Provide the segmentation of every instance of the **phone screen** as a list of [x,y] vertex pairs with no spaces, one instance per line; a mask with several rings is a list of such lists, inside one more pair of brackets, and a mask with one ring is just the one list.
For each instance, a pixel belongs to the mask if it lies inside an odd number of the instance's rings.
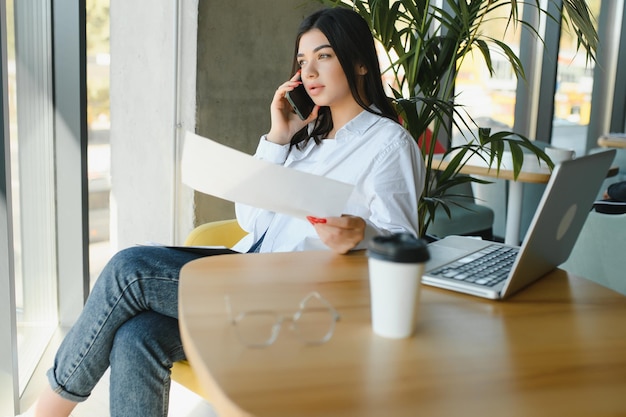
[[314,103],[308,94],[303,84],[301,84],[293,90],[289,92],[287,92],[285,96],[297,115],[299,116],[301,120],[305,120],[311,113],[314,107]]

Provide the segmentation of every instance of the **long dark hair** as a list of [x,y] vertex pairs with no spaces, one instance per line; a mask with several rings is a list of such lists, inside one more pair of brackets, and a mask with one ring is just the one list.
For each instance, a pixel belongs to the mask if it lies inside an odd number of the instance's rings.
[[[328,8],[316,12],[305,18],[301,24],[296,38],[292,73],[296,72],[298,68],[297,55],[301,36],[313,29],[318,29],[325,35],[338,58],[347,79],[352,95],[358,104],[365,110],[397,121],[397,114],[390,100],[386,95],[383,88],[379,63],[373,37],[366,21],[355,11],[345,8]],[[304,146],[311,137],[318,145],[334,127],[329,107],[321,107],[315,125],[310,134],[307,126],[292,136],[291,145]],[[368,70],[364,77],[364,87],[365,99],[373,104],[380,112],[371,109],[358,92],[355,69],[359,65],[364,65]]]

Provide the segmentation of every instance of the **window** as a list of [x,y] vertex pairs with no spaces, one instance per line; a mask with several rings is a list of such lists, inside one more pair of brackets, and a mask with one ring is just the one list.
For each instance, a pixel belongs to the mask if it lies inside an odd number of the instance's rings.
[[[495,50],[491,51],[494,73],[493,77],[482,59],[482,55],[477,51],[473,55],[477,58],[464,61],[459,70],[456,86],[459,102],[480,127],[491,127],[493,131],[504,130],[511,130],[513,126],[516,96],[517,80],[509,63],[500,51]],[[493,14],[484,25],[485,30],[482,36],[490,36],[500,39],[504,32],[507,43],[515,52],[519,54],[520,36],[520,28],[507,27],[507,18],[511,7],[499,7],[498,15]]]
[[[54,121],[51,57],[51,11],[47,1],[37,5],[9,0],[7,4],[8,73],[10,152],[14,249],[15,295],[20,393],[23,390],[57,326],[57,319],[56,211],[55,204],[56,196],[54,160],[55,156],[53,127]],[[15,40],[19,41],[20,49],[16,51]],[[33,27],[41,28],[34,32]]]
[[3,240],[0,246],[0,265],[10,273],[0,275],[2,286],[3,315],[0,321],[0,338],[10,341],[3,345],[0,366],[11,373],[0,372],[0,414],[12,414],[18,411],[16,399],[23,392],[60,322],[71,322],[82,308],[86,288],[84,223],[86,218],[86,194],[82,191],[86,176],[83,172],[86,138],[84,99],[84,1],[66,2],[0,0],[2,61],[2,178],[11,178],[10,183],[3,181],[0,197],[0,234]]
[[[585,54],[581,51],[577,53],[577,45],[575,36],[563,25],[561,31],[557,64],[557,74],[554,98],[554,108],[552,134],[551,142],[554,146],[574,149],[577,155],[582,155],[586,153],[587,128],[590,122],[591,104],[593,85],[593,75],[595,63],[586,61]],[[597,20],[600,12],[600,0],[588,0],[588,6]]]
[[87,0],[86,26],[87,46],[87,112],[88,134],[88,176],[89,198],[89,230],[90,278],[93,283],[110,257],[111,253],[109,236],[110,222],[110,212],[109,208],[111,183],[110,176],[110,142],[109,137],[110,131],[109,68],[110,59],[109,50],[109,0]]

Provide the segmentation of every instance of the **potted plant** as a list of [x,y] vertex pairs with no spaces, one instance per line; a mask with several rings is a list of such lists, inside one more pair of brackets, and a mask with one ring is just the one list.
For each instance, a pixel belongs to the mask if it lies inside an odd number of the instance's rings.
[[[524,70],[518,56],[504,41],[484,35],[484,25],[492,19],[506,19],[506,28],[525,26],[539,36],[535,29],[523,21],[517,10],[518,0],[441,0],[447,7],[437,7],[434,0],[318,0],[328,6],[353,8],[369,23],[373,34],[386,51],[391,64],[386,70],[392,73],[395,82],[393,88],[394,102],[404,125],[420,146],[426,167],[426,188],[419,202],[418,217],[420,232],[424,237],[440,205],[450,217],[449,204],[459,204],[459,198],[448,191],[461,183],[486,181],[458,174],[471,156],[482,158],[491,168],[500,169],[505,150],[510,151],[515,178],[520,173],[526,148],[553,169],[553,164],[545,153],[524,136],[510,132],[492,133],[490,129],[480,127],[455,101],[455,84],[458,68],[469,55],[481,56],[491,75],[495,74],[491,55],[496,51],[505,57],[516,76],[524,78]],[[588,59],[594,59],[597,45],[597,33],[593,25],[593,19],[584,0],[565,0],[559,9],[578,39],[578,46],[584,48]],[[420,140],[424,138],[452,137],[453,126],[464,134],[466,143],[448,147],[443,156],[451,161],[443,171],[433,169],[438,161],[434,158],[437,140]],[[549,15],[538,0],[534,3],[545,18],[558,18]],[[509,10],[508,16],[502,17],[501,10]]]

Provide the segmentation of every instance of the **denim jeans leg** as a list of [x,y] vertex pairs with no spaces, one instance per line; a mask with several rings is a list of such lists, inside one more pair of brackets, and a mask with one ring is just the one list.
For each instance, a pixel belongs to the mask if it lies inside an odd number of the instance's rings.
[[111,353],[110,398],[110,417],[141,416],[167,417],[169,397],[171,368],[174,362],[185,358],[178,328],[178,320],[153,312],[144,312],[129,320],[117,330]]
[[[47,373],[52,389],[65,398],[74,401],[82,401],[87,398],[108,367],[114,339],[119,328],[130,319],[143,312],[153,311],[168,317],[177,318],[179,271],[184,264],[202,256],[187,252],[156,247],[138,246],[120,251],[108,262],[96,283],[79,318],[65,338],[57,352],[53,366]],[[126,378],[135,379],[137,374],[131,375]]]

